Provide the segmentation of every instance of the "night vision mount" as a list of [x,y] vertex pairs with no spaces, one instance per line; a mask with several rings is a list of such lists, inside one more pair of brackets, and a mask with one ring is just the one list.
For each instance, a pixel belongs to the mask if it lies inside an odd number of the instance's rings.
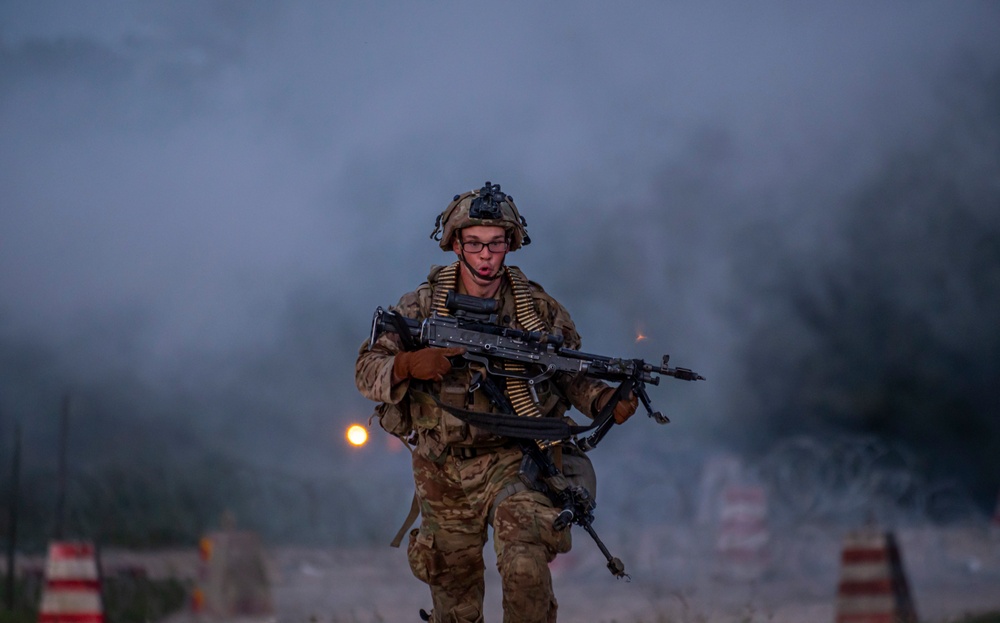
[[525,246],[530,244],[531,240],[526,231],[527,223],[524,217],[520,215],[513,203],[513,197],[501,191],[500,185],[486,181],[484,186],[477,191],[477,196],[472,200],[469,211],[469,217],[473,219],[492,220],[501,220],[503,215],[500,203],[507,202],[515,218],[520,222],[522,235],[521,245]]
[[478,196],[474,198],[471,204],[469,214],[470,218],[489,220],[498,220],[502,218],[501,203],[508,200],[509,196],[502,192],[499,184],[491,184],[488,180],[483,187],[477,191]]

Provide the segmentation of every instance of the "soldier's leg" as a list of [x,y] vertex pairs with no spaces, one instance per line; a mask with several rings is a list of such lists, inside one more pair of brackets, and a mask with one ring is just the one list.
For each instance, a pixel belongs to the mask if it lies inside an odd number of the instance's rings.
[[468,504],[450,460],[443,465],[438,465],[414,455],[414,476],[422,517],[419,529],[411,531],[408,553],[411,568],[415,576],[429,585],[433,602],[433,623],[481,623],[484,593],[484,566],[482,552],[486,537],[478,512]]
[[525,489],[504,499],[497,506],[494,513],[494,542],[497,554],[497,565],[502,579],[504,623],[552,623],[556,621],[557,604],[552,588],[551,576],[548,565],[558,552],[569,551],[569,531],[557,532],[551,525],[558,513],[543,494]]

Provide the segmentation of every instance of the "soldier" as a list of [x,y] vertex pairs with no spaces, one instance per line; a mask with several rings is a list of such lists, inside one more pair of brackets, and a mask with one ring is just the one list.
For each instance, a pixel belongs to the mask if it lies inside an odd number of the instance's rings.
[[[570,549],[569,530],[557,531],[552,526],[558,512],[547,495],[526,486],[518,476],[523,453],[512,440],[469,426],[427,397],[431,393],[444,404],[477,411],[494,410],[481,390],[470,390],[472,375],[485,372],[477,363],[453,368],[452,361],[464,352],[459,348],[425,348],[405,353],[396,334],[384,333],[372,347],[363,343],[356,364],[356,383],[363,396],[381,403],[377,411],[383,428],[413,444],[413,472],[422,524],[410,532],[407,553],[413,575],[430,586],[434,610],[426,618],[437,623],[475,623],[483,621],[484,565],[482,552],[491,524],[503,593],[504,623],[554,623],[557,610],[548,563]],[[518,329],[543,330],[562,335],[567,348],[580,349],[580,337],[567,311],[537,284],[528,280],[518,268],[505,265],[506,255],[530,243],[525,224],[510,196],[488,181],[481,189],[457,195],[438,217],[432,239],[438,240],[442,250],[454,253],[458,260],[446,267],[433,266],[427,280],[414,291],[404,295],[394,310],[419,321],[435,313],[448,313],[444,304],[448,291],[499,300],[498,317],[502,324]],[[537,387],[536,415],[562,418],[571,405],[593,419],[615,390],[586,376],[557,375]],[[632,396],[615,407],[615,421],[621,424],[634,413],[638,400]]]

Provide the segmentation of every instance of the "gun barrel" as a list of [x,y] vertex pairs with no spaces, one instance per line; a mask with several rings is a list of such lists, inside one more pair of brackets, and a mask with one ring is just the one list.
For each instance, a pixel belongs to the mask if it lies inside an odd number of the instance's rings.
[[668,374],[680,380],[692,381],[701,380],[707,380],[703,376],[687,368],[675,368]]
[[[706,380],[705,377],[690,369],[681,367],[672,368],[667,365],[655,366],[647,364],[643,367],[646,371],[687,381]],[[668,356],[664,356],[664,361],[668,360]],[[653,381],[652,384],[658,384],[658,381]]]
[[[404,316],[396,311],[377,308],[373,318],[369,350],[382,333],[389,332],[397,334],[402,342],[404,350],[413,350],[421,344],[439,346],[481,344],[484,350],[489,350],[494,344],[485,340],[485,335],[507,341],[505,347],[493,351],[493,356],[503,353],[517,361],[539,364],[551,371],[584,372],[593,377],[612,381],[633,378],[638,382],[659,385],[659,375],[668,376],[687,381],[706,380],[703,376],[687,368],[673,368],[668,366],[669,356],[664,356],[661,365],[656,366],[639,359],[617,358],[562,348],[564,340],[562,335],[547,332],[527,331],[497,325],[477,317],[495,310],[495,301],[459,295],[449,297],[450,306],[455,308],[457,313],[469,313],[471,317],[440,316],[435,314],[421,322]],[[442,334],[448,335],[455,339],[437,340],[436,336]],[[569,362],[574,359],[578,364]]]

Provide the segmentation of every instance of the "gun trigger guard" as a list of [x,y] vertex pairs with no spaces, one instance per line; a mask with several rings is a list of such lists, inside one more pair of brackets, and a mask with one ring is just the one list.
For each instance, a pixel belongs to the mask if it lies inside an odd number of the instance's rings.
[[468,352],[462,357],[468,361],[475,362],[483,365],[488,373],[497,376],[508,376],[501,370],[496,369],[489,358]]
[[530,379],[529,383],[538,383],[544,380],[551,378],[557,371],[554,365],[549,364],[542,372],[542,373]]

